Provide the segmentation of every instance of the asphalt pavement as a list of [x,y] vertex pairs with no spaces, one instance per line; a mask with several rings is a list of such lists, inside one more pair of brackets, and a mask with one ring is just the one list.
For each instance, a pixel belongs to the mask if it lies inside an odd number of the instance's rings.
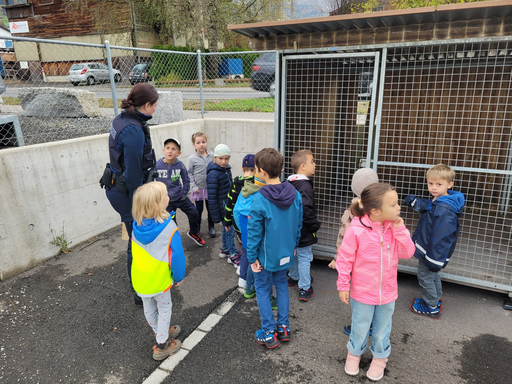
[[[141,383],[160,365],[151,358],[153,336],[141,309],[133,305],[133,295],[129,288],[125,260],[126,242],[120,239],[120,228],[116,228],[75,247],[72,253],[59,256],[0,284],[0,383]],[[312,267],[315,295],[308,303],[298,302],[298,288],[290,288],[290,316],[292,341],[271,351],[257,344],[253,335],[260,325],[256,299],[247,300],[235,290],[238,278],[233,267],[217,256],[221,238],[207,239],[207,247],[199,248],[180,229],[187,258],[187,274],[183,284],[172,291],[173,307],[172,322],[182,326],[181,341],[190,335],[212,311],[230,295],[237,298],[236,303],[210,332],[186,356],[163,383],[362,383],[370,382],[363,375],[370,363],[371,355],[367,351],[363,356],[360,375],[352,379],[343,373],[348,338],[342,331],[343,326],[350,323],[351,309],[339,301],[336,289],[336,272],[328,268],[325,261],[314,261]],[[510,363],[512,359],[512,313],[501,309],[506,295],[444,282],[444,307],[441,319],[433,320],[412,314],[409,309],[410,300],[421,293],[414,275],[399,274],[399,294],[393,319],[392,350],[383,383],[511,383]],[[177,222],[187,229],[185,217],[179,213]]]

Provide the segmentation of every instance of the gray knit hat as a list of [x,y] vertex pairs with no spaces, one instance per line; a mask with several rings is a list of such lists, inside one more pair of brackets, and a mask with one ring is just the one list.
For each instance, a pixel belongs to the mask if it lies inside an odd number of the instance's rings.
[[215,147],[214,152],[214,157],[231,156],[231,152],[228,146],[224,144],[219,144]]
[[351,186],[352,190],[356,196],[361,197],[361,194],[365,187],[371,184],[379,182],[379,179],[375,171],[371,168],[361,168],[354,173]]

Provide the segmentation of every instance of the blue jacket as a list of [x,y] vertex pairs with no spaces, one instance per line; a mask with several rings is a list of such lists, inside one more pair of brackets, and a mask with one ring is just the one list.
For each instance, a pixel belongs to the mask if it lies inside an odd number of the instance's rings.
[[254,194],[249,215],[247,227],[247,257],[251,264],[258,259],[264,269],[270,272],[274,272],[288,269],[293,264],[295,249],[298,245],[301,237],[302,219],[302,199],[300,193],[288,182],[275,185],[266,185],[260,188],[259,193]]
[[[141,227],[134,220],[133,227],[133,231],[137,240],[143,244],[148,244],[155,240],[155,239],[162,231],[166,226],[169,220],[173,220],[172,219],[176,213],[172,211],[168,219],[161,224],[153,219],[143,219]],[[177,230],[172,239],[169,248],[172,252],[171,264],[172,278],[176,283],[182,281],[185,276],[185,257],[180,234]]]
[[248,218],[251,208],[253,197],[255,193],[259,192],[260,187],[251,180],[246,180],[244,185],[236,202],[233,212],[233,216],[236,223],[241,233],[242,245],[243,249],[247,247],[247,230]]
[[158,173],[156,180],[162,182],[166,185],[170,201],[173,202],[186,197],[190,189],[190,180],[187,169],[183,163],[177,158],[174,163],[170,165],[164,162],[162,158],[157,161],[155,169]]
[[214,223],[218,223],[224,220],[224,208],[229,190],[230,190],[232,177],[231,174],[231,167],[229,164],[224,168],[212,162],[207,165],[207,182],[208,204],[210,214]]
[[462,208],[465,202],[464,195],[460,192],[449,190],[447,196],[440,196],[434,201],[431,199],[420,199],[413,195],[409,195],[405,200],[406,204],[421,214],[417,227],[412,238],[416,247],[415,257],[423,262],[432,272],[436,272],[446,267],[454,251],[459,234],[459,218],[462,213]]

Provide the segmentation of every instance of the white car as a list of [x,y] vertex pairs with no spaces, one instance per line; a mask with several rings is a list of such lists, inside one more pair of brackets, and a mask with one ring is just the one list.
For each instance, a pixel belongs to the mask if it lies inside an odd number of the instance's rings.
[[[97,82],[106,82],[110,81],[109,69],[108,69],[107,65],[100,63],[80,63],[78,64],[73,64],[69,72],[68,78],[72,85],[77,86],[82,82],[84,82],[89,85],[93,85]],[[117,83],[122,80],[122,76],[120,70],[113,69],[114,75],[114,81]]]

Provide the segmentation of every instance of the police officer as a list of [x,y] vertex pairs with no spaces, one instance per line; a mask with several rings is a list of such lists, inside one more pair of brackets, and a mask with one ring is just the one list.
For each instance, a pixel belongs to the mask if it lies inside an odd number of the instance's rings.
[[[121,107],[124,111],[114,118],[110,129],[109,146],[110,163],[105,171],[107,175],[106,195],[112,206],[121,215],[121,221],[125,224],[128,234],[131,240],[133,226],[132,207],[132,198],[136,189],[151,178],[151,174],[155,164],[155,157],[147,121],[151,119],[156,108],[159,95],[154,87],[146,83],[139,83],[132,88],[127,98],[122,101]],[[128,242],[127,261],[128,275],[131,276],[131,266],[132,262],[131,243]],[[134,294],[135,304],[142,306],[142,301],[138,295]]]

